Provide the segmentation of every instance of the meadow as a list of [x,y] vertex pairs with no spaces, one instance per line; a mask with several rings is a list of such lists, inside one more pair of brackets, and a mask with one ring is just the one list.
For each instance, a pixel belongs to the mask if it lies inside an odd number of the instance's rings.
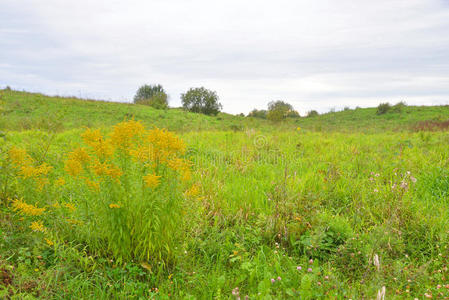
[[187,112],[180,109],[157,110],[147,106],[55,97],[2,89],[0,99],[0,298],[23,299],[280,299],[381,299],[449,299],[449,131],[445,125],[449,118],[449,106],[415,107],[406,105],[401,112],[376,115],[376,108],[360,108],[328,113],[314,117],[290,119],[280,123],[220,113],[216,118]]

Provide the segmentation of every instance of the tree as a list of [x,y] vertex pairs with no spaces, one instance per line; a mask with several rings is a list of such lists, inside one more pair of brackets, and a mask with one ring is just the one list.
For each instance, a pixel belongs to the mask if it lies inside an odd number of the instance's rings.
[[208,90],[203,87],[198,88],[190,88],[185,94],[181,94],[183,108],[189,111],[197,113],[202,113],[208,115],[217,115],[220,110],[222,109],[222,105],[218,101],[219,99],[217,93],[214,91]]
[[144,85],[139,88],[134,98],[134,103],[139,104],[148,105],[158,109],[164,109],[168,107],[168,96],[161,85],[160,84],[156,85]]
[[299,113],[293,109],[292,105],[283,101],[279,100],[277,101],[273,101],[268,104],[268,110],[267,117],[269,120],[276,121],[280,121],[288,117],[299,117]]

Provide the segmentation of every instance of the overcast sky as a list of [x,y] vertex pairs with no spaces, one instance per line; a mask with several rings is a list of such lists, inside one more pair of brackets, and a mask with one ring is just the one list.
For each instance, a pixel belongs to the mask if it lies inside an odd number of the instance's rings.
[[403,100],[410,104],[449,104],[449,0],[306,0],[276,1],[146,0],[108,1],[80,0],[0,0],[0,86],[52,94],[69,95],[117,101],[131,101],[137,88],[143,84],[161,83],[170,96],[170,106],[181,106],[180,94],[189,88],[203,86],[218,92],[224,111],[232,113],[248,112],[254,108],[266,108],[268,101],[281,99],[290,103],[302,114],[313,108],[322,112],[332,108],[376,106],[380,102],[388,101],[393,103]]

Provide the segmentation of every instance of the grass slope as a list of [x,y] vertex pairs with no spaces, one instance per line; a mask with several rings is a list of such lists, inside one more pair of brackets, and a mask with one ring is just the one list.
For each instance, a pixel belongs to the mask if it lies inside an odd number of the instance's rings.
[[[444,130],[433,132],[412,130],[417,123],[428,120],[445,121],[449,114],[448,107],[406,107],[403,112],[378,116],[373,108],[329,113],[317,117],[289,120],[281,124],[223,114],[212,118],[175,109],[160,111],[141,106],[58,98],[20,92],[1,91],[2,110],[0,129],[4,131],[0,143],[0,298],[99,299],[170,299],[234,299],[247,296],[251,299],[374,299],[382,288],[386,286],[386,299],[449,298],[449,132]],[[13,145],[27,149],[33,159],[46,162],[54,167],[49,180],[62,177],[69,181],[63,166],[67,153],[81,144],[82,126],[100,127],[105,134],[111,131],[110,127],[131,115],[147,124],[169,128],[178,132],[188,147],[187,157],[193,162],[191,184],[198,184],[200,195],[183,201],[182,223],[174,233],[182,233],[174,253],[176,263],[160,270],[157,258],[141,261],[130,260],[120,265],[108,251],[81,237],[88,234],[95,239],[96,230],[85,232],[82,227],[58,226],[58,220],[49,212],[42,217],[54,237],[55,245],[48,246],[41,233],[32,231],[21,215],[11,209],[9,198],[22,198],[29,203],[50,209],[52,203],[71,200],[76,205],[83,188],[73,191],[51,184],[41,192],[35,191],[7,167],[7,151]],[[88,201],[95,204],[100,197],[90,195]],[[109,190],[104,189],[101,195],[109,196]]]

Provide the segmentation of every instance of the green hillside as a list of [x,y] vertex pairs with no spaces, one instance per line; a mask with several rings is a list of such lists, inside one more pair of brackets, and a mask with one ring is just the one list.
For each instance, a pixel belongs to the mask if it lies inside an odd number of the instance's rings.
[[46,130],[51,127],[60,130],[78,128],[83,126],[92,127],[105,127],[130,118],[143,121],[146,125],[154,125],[179,132],[205,130],[234,131],[252,128],[267,130],[297,127],[317,131],[326,130],[347,132],[356,131],[374,132],[379,130],[388,131],[406,130],[414,128],[419,122],[428,121],[442,121],[449,120],[449,106],[407,106],[399,113],[392,112],[382,115],[376,115],[376,108],[362,108],[337,112],[330,112],[316,117],[291,119],[281,124],[274,124],[266,120],[254,118],[248,118],[222,113],[215,117],[191,113],[178,109],[158,110],[147,106],[141,105],[70,98],[51,97],[35,93],[1,90],[0,93],[1,109],[0,130],[18,130],[41,129]]
[[180,109],[156,110],[146,106],[45,96],[40,94],[1,90],[0,99],[0,299],[376,299],[379,291],[386,290],[385,299],[442,299],[449,297],[449,106],[418,107],[408,106],[400,111],[377,115],[376,108],[365,108],[292,119],[279,123],[221,113],[214,117],[186,112]]

